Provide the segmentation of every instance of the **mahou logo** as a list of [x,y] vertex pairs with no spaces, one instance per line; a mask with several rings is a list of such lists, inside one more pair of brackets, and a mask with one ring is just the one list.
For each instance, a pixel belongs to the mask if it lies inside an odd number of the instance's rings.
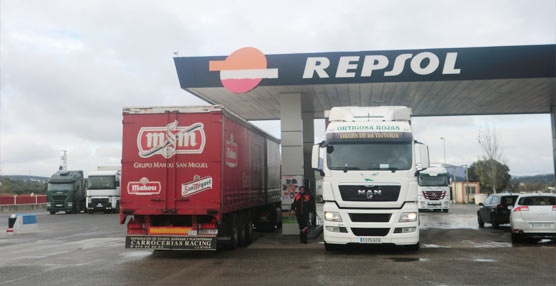
[[148,195],[159,194],[161,190],[161,183],[157,181],[149,181],[149,179],[145,177],[143,177],[138,181],[134,181],[128,182],[127,188],[128,194],[141,195]]
[[225,162],[228,167],[235,168],[238,164],[238,144],[234,141],[233,134],[230,134],[230,139],[226,139],[226,151]]
[[139,155],[142,158],[148,158],[157,154],[161,155],[165,158],[169,158],[176,154],[200,154],[203,152],[206,141],[203,123],[195,123],[189,126],[178,126],[178,122],[174,121],[165,127],[142,127],[138,133],[137,140]]

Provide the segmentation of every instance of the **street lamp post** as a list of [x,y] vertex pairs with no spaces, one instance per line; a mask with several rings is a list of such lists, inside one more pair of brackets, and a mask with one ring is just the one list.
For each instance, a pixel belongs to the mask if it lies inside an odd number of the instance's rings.
[[443,147],[444,161],[444,165],[446,165],[446,144],[445,139],[444,137],[440,137],[440,138],[443,142]]

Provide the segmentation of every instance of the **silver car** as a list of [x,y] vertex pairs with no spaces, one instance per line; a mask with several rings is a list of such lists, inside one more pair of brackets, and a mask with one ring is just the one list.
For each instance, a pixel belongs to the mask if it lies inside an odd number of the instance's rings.
[[545,238],[556,239],[556,194],[534,193],[532,194],[521,194],[517,199],[510,216],[511,232],[512,243],[521,242],[526,238],[538,240]]

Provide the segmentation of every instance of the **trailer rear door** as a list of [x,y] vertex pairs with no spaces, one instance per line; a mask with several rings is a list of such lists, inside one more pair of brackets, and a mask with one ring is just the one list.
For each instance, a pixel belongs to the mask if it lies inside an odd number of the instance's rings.
[[124,113],[122,164],[122,187],[121,202],[122,210],[133,210],[133,214],[207,214],[207,210],[219,210],[220,201],[221,151],[222,140],[221,129],[222,112],[186,113],[172,112],[162,113]]

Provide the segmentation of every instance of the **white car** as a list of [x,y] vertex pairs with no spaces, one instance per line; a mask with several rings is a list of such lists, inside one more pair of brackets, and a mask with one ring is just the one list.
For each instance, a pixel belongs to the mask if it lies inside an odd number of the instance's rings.
[[517,199],[510,216],[511,232],[511,236],[512,242],[522,242],[525,238],[538,239],[549,238],[556,239],[556,194],[536,193],[533,194],[522,194]]

